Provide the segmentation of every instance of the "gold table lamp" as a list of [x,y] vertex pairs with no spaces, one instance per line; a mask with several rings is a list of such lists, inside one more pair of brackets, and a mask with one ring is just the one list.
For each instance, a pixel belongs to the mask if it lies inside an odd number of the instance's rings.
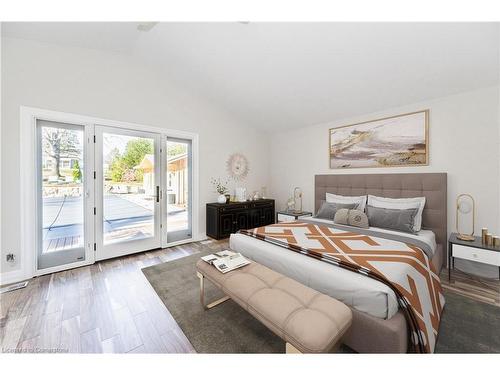
[[[456,222],[457,238],[464,241],[474,241],[475,239],[474,235],[475,219],[475,202],[472,196],[468,194],[460,194],[456,200]],[[471,213],[472,210],[472,231],[470,234],[462,233],[459,228],[460,227],[459,223],[459,219],[460,213],[464,215]]]

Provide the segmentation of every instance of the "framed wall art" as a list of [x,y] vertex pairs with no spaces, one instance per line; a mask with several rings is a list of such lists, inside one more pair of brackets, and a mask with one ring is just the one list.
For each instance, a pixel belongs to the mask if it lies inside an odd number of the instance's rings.
[[353,124],[329,129],[329,161],[331,169],[412,166],[421,166],[428,165],[429,158],[428,135],[429,109],[417,112],[410,113]]

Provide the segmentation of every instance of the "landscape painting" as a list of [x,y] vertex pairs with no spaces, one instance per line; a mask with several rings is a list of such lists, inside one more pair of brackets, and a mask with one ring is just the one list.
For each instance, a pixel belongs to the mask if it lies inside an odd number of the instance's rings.
[[353,168],[412,166],[428,165],[428,110],[418,112],[406,114],[330,129],[330,147],[329,152],[331,169]]

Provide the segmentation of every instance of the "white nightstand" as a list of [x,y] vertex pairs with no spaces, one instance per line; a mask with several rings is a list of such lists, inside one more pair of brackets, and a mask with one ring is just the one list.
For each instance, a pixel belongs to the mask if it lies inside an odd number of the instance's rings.
[[448,266],[449,276],[449,280],[451,280],[451,268],[454,267],[454,258],[458,258],[467,260],[491,265],[499,267],[499,279],[500,277],[500,248],[484,245],[483,246],[481,237],[476,236],[474,241],[463,241],[458,239],[456,233],[451,233],[448,243],[448,254],[449,262]]
[[310,217],[312,216],[312,212],[302,211],[304,212],[298,213],[294,213],[293,211],[287,212],[289,211],[278,211],[276,214],[276,221],[277,223],[282,222],[286,222],[298,220],[301,217]]

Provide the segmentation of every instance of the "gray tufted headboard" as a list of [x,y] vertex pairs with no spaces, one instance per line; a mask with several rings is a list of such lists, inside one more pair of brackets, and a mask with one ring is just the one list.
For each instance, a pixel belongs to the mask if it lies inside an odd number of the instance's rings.
[[447,237],[447,173],[409,173],[405,174],[359,174],[315,175],[315,213],[319,208],[322,200],[325,200],[325,192],[342,195],[353,196],[370,194],[384,197],[397,198],[426,196],[426,202],[422,219],[422,227],[433,231],[436,236],[436,242],[441,245],[442,250],[446,249]]

